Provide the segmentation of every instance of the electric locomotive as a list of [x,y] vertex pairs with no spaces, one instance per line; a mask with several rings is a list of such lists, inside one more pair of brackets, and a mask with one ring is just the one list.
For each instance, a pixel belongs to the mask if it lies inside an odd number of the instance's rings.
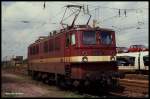
[[117,64],[116,61],[116,48],[115,31],[111,29],[102,28],[98,27],[92,27],[87,24],[85,25],[74,25],[74,20],[72,25],[60,30],[61,31],[55,31],[48,36],[43,37],[39,37],[39,39],[37,40],[28,47],[28,67],[29,75],[30,75],[35,79],[41,79],[44,81],[50,82],[53,81],[60,86],[86,87],[87,86],[106,86],[104,87],[112,86],[110,87],[117,85],[117,81],[118,80],[114,79],[119,77]]

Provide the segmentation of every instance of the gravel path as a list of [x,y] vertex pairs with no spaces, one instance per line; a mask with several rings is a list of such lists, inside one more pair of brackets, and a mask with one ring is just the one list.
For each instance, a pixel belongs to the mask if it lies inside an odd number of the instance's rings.
[[37,81],[32,80],[30,77],[21,75],[18,75],[10,73],[2,72],[2,89],[1,94],[2,92],[2,97],[84,97],[82,96],[69,91],[63,91],[58,88],[54,86],[47,85]]

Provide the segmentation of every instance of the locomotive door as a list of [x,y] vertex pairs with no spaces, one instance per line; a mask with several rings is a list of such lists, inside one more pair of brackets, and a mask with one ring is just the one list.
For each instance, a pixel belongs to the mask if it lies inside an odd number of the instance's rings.
[[70,43],[70,34],[68,31],[65,35],[65,46],[64,50],[65,48],[64,53],[64,55],[65,59],[64,57],[65,63],[64,62],[65,67],[65,74],[67,78],[70,78],[71,71],[70,64],[71,48]]
[[65,61],[66,66],[68,64],[69,66],[70,60],[70,56],[71,52],[70,45],[70,35],[68,31],[65,36],[65,51],[64,49],[65,53],[64,51]]
[[65,44],[66,42],[65,46],[65,50],[64,55],[66,58],[66,63],[68,63],[68,65],[71,61],[70,57],[73,55],[74,47],[75,49],[76,40],[75,33],[73,32],[69,32],[71,33],[66,33],[66,40]]

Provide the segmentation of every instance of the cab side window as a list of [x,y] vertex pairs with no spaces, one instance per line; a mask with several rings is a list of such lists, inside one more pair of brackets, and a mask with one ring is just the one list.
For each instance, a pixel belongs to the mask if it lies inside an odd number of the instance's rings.
[[75,43],[75,34],[74,32],[71,36],[71,45],[75,45],[76,41]]

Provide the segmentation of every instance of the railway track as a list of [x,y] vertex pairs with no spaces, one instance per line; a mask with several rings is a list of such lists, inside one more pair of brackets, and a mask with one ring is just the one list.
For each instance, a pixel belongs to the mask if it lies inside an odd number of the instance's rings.
[[133,80],[129,79],[119,79],[120,86],[119,90],[118,90],[115,92],[111,92],[111,94],[120,96],[131,97],[148,97],[149,82],[148,80],[141,80],[133,79],[135,80],[131,79]]
[[149,80],[149,75],[137,74],[125,74],[125,78],[127,79],[131,79],[144,80]]
[[[137,75],[128,75],[124,78],[126,79],[119,79],[120,88],[115,91],[110,92],[110,95],[103,95],[101,96],[89,94],[84,94],[85,97],[109,97],[107,96],[112,97],[148,97],[148,93],[149,85],[148,77],[147,76],[143,76],[141,75],[137,77]],[[5,71],[10,72],[14,72],[18,74],[26,74],[25,71],[26,71],[26,67],[19,67],[15,68],[12,68]]]

